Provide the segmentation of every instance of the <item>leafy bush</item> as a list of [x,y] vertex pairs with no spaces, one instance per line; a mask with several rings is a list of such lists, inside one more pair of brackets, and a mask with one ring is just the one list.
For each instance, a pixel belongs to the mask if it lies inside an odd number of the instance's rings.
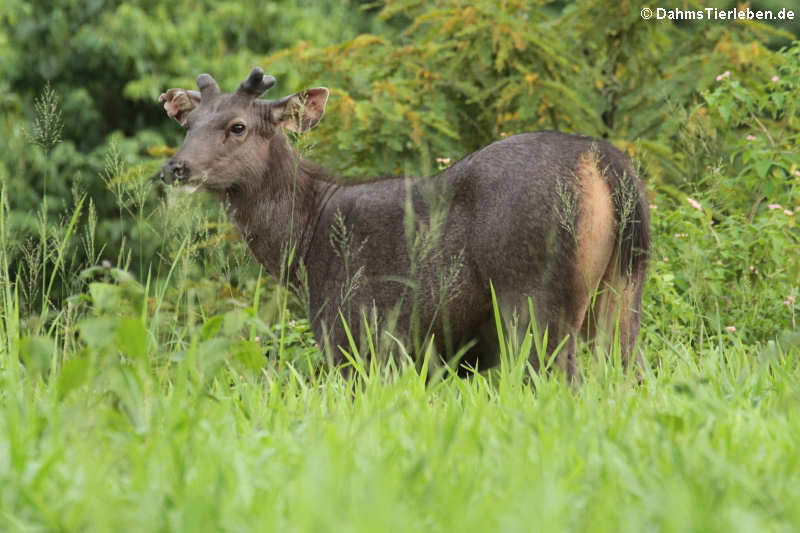
[[660,286],[650,293],[663,311],[664,296],[674,290],[687,304],[667,315],[696,329],[700,322],[707,330],[733,330],[747,342],[787,336],[788,332],[797,329],[797,297],[800,274],[800,199],[800,115],[794,95],[800,79],[800,46],[795,46],[774,57],[775,70],[765,73],[758,83],[728,71],[719,73],[716,87],[703,92],[703,102],[694,109],[683,132],[683,145],[694,159],[698,174],[682,187],[686,194],[679,194],[677,209],[665,212],[663,202],[654,214],[657,250],[651,278]]
[[[346,174],[429,173],[436,157],[460,157],[505,135],[542,129],[555,129],[607,138],[646,162],[652,186],[682,184],[693,161],[674,150],[689,111],[718,73],[731,68],[756,83],[774,71],[779,58],[761,44],[774,30],[765,24],[698,27],[643,23],[638,10],[625,3],[612,9],[603,1],[583,1],[558,10],[548,3],[492,0],[469,6],[458,0],[388,2],[379,14],[384,20],[410,19],[408,26],[400,35],[364,35],[334,46],[316,47],[303,43],[266,58],[266,68],[281,81],[287,79],[291,88],[324,83],[334,89],[328,115],[312,137],[316,156],[333,168]],[[599,17],[609,23],[594,24]]]

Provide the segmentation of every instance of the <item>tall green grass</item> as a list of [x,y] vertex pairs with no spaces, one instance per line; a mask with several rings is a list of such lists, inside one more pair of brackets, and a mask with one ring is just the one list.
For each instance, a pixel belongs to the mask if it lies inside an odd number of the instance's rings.
[[88,349],[60,354],[58,367],[44,374],[22,365],[10,349],[2,353],[2,404],[0,408],[0,529],[11,531],[667,531],[793,531],[800,524],[797,439],[800,429],[797,353],[760,353],[729,340],[696,353],[675,337],[647,346],[660,357],[658,372],[639,386],[616,365],[584,356],[584,385],[572,388],[557,375],[526,382],[513,355],[495,371],[462,379],[446,373],[434,380],[410,364],[365,365],[358,377],[345,379],[336,371],[307,374],[290,362],[269,361],[264,368],[243,368],[236,351],[195,334],[181,353],[153,343],[153,325],[121,321],[108,346],[87,339]]

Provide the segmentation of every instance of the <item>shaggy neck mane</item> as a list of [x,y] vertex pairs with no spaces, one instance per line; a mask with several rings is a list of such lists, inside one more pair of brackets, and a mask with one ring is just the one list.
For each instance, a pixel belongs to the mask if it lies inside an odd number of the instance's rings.
[[[277,277],[287,274],[292,281],[300,257],[304,259],[317,222],[317,212],[331,187],[337,187],[322,168],[303,158],[292,148],[284,134],[278,132],[270,140],[264,168],[255,169],[238,184],[224,191],[222,200],[229,214],[235,220],[240,233],[256,257],[273,276]],[[295,259],[288,272],[283,268],[286,256],[293,247]]]

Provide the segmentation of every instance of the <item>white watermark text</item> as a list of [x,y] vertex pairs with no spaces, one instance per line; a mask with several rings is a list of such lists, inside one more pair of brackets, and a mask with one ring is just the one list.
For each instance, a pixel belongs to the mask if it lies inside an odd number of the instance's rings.
[[769,21],[790,21],[797,20],[800,15],[794,10],[786,8],[769,10],[752,9],[748,7],[740,9],[735,8],[729,9],[721,9],[710,7],[699,9],[686,9],[657,7],[653,9],[645,7],[640,12],[641,18],[645,20],[698,21],[729,21],[746,20]]

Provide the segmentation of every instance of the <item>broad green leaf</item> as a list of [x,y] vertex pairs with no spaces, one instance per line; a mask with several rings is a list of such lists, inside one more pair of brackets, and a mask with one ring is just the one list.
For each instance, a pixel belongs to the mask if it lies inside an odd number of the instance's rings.
[[753,167],[754,167],[759,178],[763,179],[766,178],[768,170],[772,165],[772,161],[766,161],[763,160],[754,162]]
[[201,340],[207,340],[214,336],[219,332],[222,327],[225,317],[221,315],[215,315],[205,321],[201,329],[200,336]]
[[60,371],[58,379],[58,389],[60,397],[65,397],[73,390],[85,383],[88,376],[89,360],[86,356],[78,355],[67,359],[63,364]]
[[85,319],[78,324],[78,328],[82,340],[90,347],[96,349],[101,349],[113,345],[115,340],[115,334],[120,319],[113,317],[105,316]]
[[33,336],[27,336],[20,340],[20,357],[23,363],[28,367],[43,374],[49,370],[54,355],[56,351],[56,347],[54,342],[51,338],[38,335]]
[[121,319],[117,327],[116,337],[118,348],[125,353],[134,358],[145,358],[147,354],[148,336],[147,329],[140,319],[127,317]]
[[223,332],[227,336],[233,336],[239,334],[241,330],[246,324],[249,318],[248,313],[240,309],[235,309],[224,314]]
[[98,313],[118,311],[121,303],[121,292],[119,286],[107,283],[98,282],[94,282],[89,285],[89,290],[95,309]]
[[265,363],[265,356],[263,348],[256,342],[245,340],[237,343],[230,347],[230,351],[233,362],[243,365],[246,370],[251,371],[256,371],[263,367]]

